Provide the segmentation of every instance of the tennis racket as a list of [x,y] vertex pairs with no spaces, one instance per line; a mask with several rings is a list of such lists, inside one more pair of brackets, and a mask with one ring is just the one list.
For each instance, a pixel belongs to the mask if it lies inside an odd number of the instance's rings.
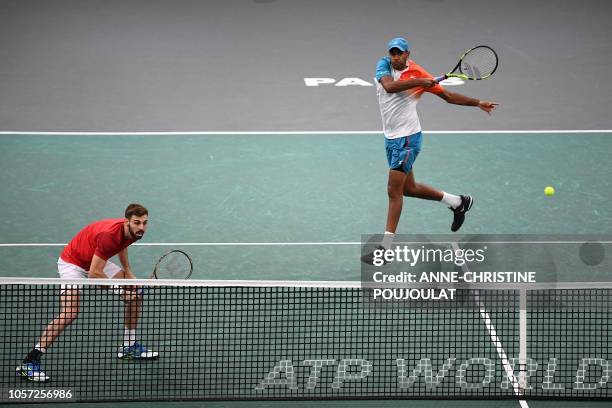
[[[171,250],[160,257],[156,264],[153,272],[150,277],[152,279],[188,279],[191,275],[193,271],[193,264],[190,256],[182,250]],[[132,286],[113,286],[115,294],[123,296],[125,301],[132,301],[136,295],[142,295],[146,289],[142,287]]]
[[191,257],[186,252],[179,250],[171,250],[160,257],[156,264],[153,272],[151,276],[152,279],[188,279],[191,275],[193,271],[193,265]]
[[468,49],[460,58],[459,61],[452,71],[444,75],[434,78],[437,83],[448,78],[459,78],[465,80],[481,80],[489,78],[496,70],[498,66],[498,57],[496,52],[489,46],[482,45]]

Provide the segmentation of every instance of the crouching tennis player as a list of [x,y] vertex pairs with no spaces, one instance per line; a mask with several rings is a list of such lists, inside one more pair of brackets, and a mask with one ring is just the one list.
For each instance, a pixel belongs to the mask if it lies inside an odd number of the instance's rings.
[[[131,279],[135,278],[128,261],[128,246],[142,238],[147,228],[148,218],[148,210],[140,204],[130,204],[125,211],[125,218],[98,220],[84,227],[64,248],[57,262],[59,275],[64,279],[107,279]],[[81,289],[76,285],[62,285],[60,297],[60,312],[47,326],[34,347],[17,368],[17,374],[31,381],[42,382],[50,379],[41,369],[41,360],[47,350],[60,335],[78,316],[80,303]],[[141,292],[135,289],[120,291],[120,295],[125,304],[125,328],[123,345],[119,349],[117,357],[123,359],[156,359],[160,353],[148,349],[136,340],[136,329],[142,302]],[[115,255],[120,259],[121,267],[108,260]]]

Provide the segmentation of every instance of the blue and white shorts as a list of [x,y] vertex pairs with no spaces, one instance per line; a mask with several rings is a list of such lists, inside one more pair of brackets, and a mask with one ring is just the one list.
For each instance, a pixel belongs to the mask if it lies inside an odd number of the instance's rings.
[[411,171],[414,163],[421,149],[422,141],[422,133],[419,132],[412,135],[393,139],[389,139],[385,138],[385,146],[389,168],[393,170],[397,170],[405,172],[407,174]]

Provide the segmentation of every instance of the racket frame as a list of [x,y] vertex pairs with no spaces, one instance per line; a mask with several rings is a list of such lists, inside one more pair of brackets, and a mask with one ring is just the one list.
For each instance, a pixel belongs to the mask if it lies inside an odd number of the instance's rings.
[[193,271],[193,262],[189,254],[181,250],[173,249],[163,254],[156,263],[152,274],[151,275],[151,279],[161,279],[157,275],[158,269],[164,258],[173,253],[179,253],[185,256],[189,263],[189,270],[187,274],[183,279],[188,279],[192,275]]
[[[492,48],[488,46],[484,45],[479,45],[469,49],[463,53],[455,67],[448,73],[434,78],[435,81],[439,83],[441,81],[445,79],[453,77],[458,78],[465,80],[483,80],[488,78],[493,75],[497,69],[499,64],[499,60],[496,51]],[[494,54],[495,58],[495,66],[491,72],[487,75],[480,78],[471,78],[464,74],[461,69],[462,62],[466,55],[477,48],[487,48]],[[461,73],[454,73],[458,70]]]

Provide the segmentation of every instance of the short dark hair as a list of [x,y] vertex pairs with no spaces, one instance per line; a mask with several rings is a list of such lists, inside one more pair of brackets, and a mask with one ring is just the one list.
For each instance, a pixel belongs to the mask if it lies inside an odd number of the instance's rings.
[[125,211],[125,218],[129,220],[132,216],[135,216],[140,217],[146,215],[148,215],[148,210],[143,206],[139,204],[134,203],[130,204],[129,204]]

